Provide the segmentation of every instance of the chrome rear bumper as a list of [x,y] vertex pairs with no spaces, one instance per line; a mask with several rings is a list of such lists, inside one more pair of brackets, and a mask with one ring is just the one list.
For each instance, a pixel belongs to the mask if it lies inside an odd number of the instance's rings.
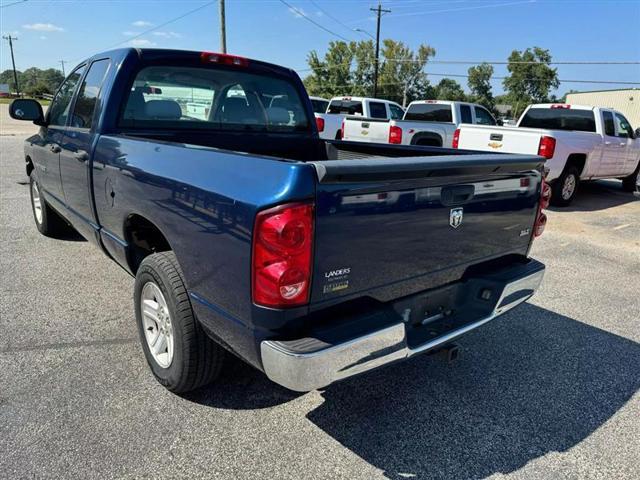
[[296,391],[308,391],[326,386],[336,381],[421,353],[436,349],[477,328],[508,311],[531,297],[541,284],[544,274],[544,266],[535,271],[506,283],[492,312],[485,317],[444,334],[430,341],[411,348],[407,340],[405,323],[400,322],[344,342],[330,345],[313,338],[302,339],[291,342],[283,342],[271,340],[261,342],[261,355],[265,373],[271,380],[289,389]]

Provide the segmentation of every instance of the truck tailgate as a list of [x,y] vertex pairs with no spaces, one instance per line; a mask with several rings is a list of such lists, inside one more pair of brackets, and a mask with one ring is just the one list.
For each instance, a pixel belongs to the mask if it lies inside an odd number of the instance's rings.
[[371,143],[388,143],[390,120],[380,119],[363,118],[353,117],[347,117],[344,121],[344,125],[343,140],[348,141],[357,141]]
[[543,160],[537,156],[477,155],[397,158],[372,158],[313,162],[318,175],[314,274],[312,288],[312,309],[349,297],[367,297],[385,301],[458,280],[470,266],[508,255],[526,255],[530,244],[539,197]]
[[542,132],[532,129],[513,127],[483,126],[479,126],[461,125],[460,130],[458,148],[471,150],[529,154],[537,154]]

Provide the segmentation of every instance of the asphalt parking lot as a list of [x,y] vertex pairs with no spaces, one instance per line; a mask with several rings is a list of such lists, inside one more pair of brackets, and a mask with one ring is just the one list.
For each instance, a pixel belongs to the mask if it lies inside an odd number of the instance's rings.
[[488,478],[640,478],[640,195],[623,193],[619,182],[609,181],[585,185],[572,208],[550,211],[547,231],[534,245],[532,255],[547,264],[547,275],[540,293],[523,306],[461,339],[462,357],[450,366],[437,357],[420,357],[307,394],[293,394],[269,382],[264,375],[233,359],[216,385],[182,397],[169,393],[152,378],[139,346],[133,315],[131,278],[107,257],[76,236],[57,241],[39,235],[33,222],[22,158],[22,132],[5,129],[0,141],[0,478]]

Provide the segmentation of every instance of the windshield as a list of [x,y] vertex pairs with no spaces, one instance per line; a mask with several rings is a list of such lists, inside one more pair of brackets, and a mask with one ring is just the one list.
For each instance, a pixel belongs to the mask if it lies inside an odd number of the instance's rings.
[[447,104],[418,104],[411,104],[405,113],[404,120],[409,120],[430,122],[453,123],[451,106]]
[[537,128],[555,130],[564,130],[594,132],[596,131],[594,114],[592,110],[573,110],[569,108],[530,108],[520,122],[519,127]]
[[199,67],[153,66],[140,70],[134,81],[120,117],[120,126],[125,127],[185,129],[214,129],[256,131],[305,131],[310,128],[302,102],[294,86],[287,81],[278,78],[239,71]]

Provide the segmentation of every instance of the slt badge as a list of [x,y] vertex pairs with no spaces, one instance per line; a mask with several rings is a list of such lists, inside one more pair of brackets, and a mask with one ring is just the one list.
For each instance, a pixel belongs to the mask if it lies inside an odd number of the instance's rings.
[[450,214],[450,226],[454,228],[458,228],[462,223],[463,217],[463,209],[464,208],[460,207],[459,208],[455,208],[451,209]]

